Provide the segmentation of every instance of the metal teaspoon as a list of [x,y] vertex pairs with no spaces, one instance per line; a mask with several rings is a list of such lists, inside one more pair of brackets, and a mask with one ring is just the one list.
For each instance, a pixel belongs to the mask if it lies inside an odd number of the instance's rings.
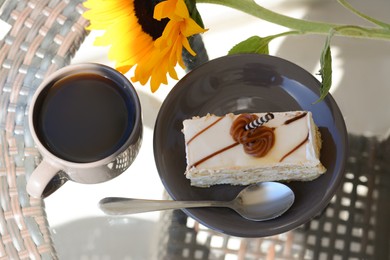
[[256,221],[262,221],[272,219],[281,215],[291,207],[295,198],[293,191],[287,186],[281,183],[275,182],[261,182],[249,186],[245,188],[238,194],[236,198],[230,201],[183,201],[161,200],[149,200],[114,197],[109,197],[102,199],[99,203],[100,209],[107,214],[114,215],[130,214],[161,210],[174,209],[205,207],[227,207],[233,209],[243,217],[249,220]]

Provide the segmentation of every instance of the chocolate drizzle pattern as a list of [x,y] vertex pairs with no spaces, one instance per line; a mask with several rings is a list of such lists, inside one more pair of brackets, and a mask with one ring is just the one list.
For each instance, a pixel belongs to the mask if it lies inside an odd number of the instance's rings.
[[305,112],[303,113],[298,115],[290,119],[285,121],[284,124],[287,125],[304,117],[307,115],[307,112]]
[[206,131],[214,125],[218,123],[219,121],[223,119],[223,117],[221,117],[215,121],[211,124],[206,127],[193,136],[187,143],[187,145],[191,142],[197,137],[202,134],[202,133]]
[[[306,143],[309,138],[309,134],[308,132],[306,138],[295,147],[283,156],[279,161],[280,162],[281,162],[287,157],[293,153],[297,150],[303,145]],[[300,119],[305,117],[307,114],[307,112],[302,113],[290,119],[285,121],[284,124],[285,125],[287,125],[296,121]]]
[[[272,128],[262,125],[254,129],[249,130],[245,130],[245,126],[254,120],[258,119],[258,115],[246,113],[247,114],[242,114],[235,119],[230,129],[230,133],[235,142],[223,148],[208,155],[194,163],[189,167],[195,167],[215,156],[243,143],[245,153],[258,157],[262,157],[266,155],[273,146],[275,142],[275,137],[274,128]],[[208,130],[222,120],[225,117],[220,117],[197,133],[187,142],[187,145],[203,133]],[[279,163],[292,154],[307,142],[309,138],[309,132],[307,135],[304,140],[303,140],[284,155],[279,161]],[[308,112],[305,112],[287,120],[282,124],[286,125],[290,124],[306,116]]]
[[306,143],[309,137],[309,133],[308,133],[305,139],[291,150],[282,157],[279,161],[280,162],[281,162],[287,157],[293,153],[297,150],[303,145]]
[[198,165],[219,154],[236,146],[240,143],[237,142],[235,143],[234,143],[215,152],[207,156],[196,162],[192,165],[192,167],[196,167]]
[[235,141],[243,145],[245,152],[250,155],[257,157],[262,157],[266,155],[273,146],[275,141],[274,129],[263,125],[253,129],[245,130],[245,126],[258,118],[258,116],[253,114],[242,114],[236,118],[231,126],[230,133]]

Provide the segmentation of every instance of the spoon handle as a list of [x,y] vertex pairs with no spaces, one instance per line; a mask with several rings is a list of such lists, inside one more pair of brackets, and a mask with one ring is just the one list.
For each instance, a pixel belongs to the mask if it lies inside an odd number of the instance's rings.
[[152,200],[138,199],[128,198],[112,197],[108,197],[103,199],[99,202],[99,206],[101,210],[107,214],[112,215],[132,214],[139,213],[172,209],[192,208],[197,207],[229,207],[227,202],[221,201],[183,201],[161,200]]

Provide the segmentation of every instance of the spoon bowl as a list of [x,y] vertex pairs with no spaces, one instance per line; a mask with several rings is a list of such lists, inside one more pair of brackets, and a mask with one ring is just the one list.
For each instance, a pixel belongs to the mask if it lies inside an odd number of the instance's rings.
[[236,204],[232,208],[243,217],[250,220],[259,221],[272,219],[281,215],[287,211],[293,204],[295,197],[293,191],[287,186],[283,184],[275,182],[264,182],[251,185],[241,191],[233,201]]
[[107,214],[112,215],[132,214],[152,211],[172,209],[194,208],[199,207],[226,207],[234,210],[243,217],[249,220],[256,221],[264,221],[278,217],[287,211],[293,204],[295,197],[293,191],[287,186],[281,183],[275,182],[263,182],[250,185],[242,190],[235,199],[228,201],[182,201],[160,200],[149,200],[114,197],[109,197],[102,199],[99,203],[100,209]]

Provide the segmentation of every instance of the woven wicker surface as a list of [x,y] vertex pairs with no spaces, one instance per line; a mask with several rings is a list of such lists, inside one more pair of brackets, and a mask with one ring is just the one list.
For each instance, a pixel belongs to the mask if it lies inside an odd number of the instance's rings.
[[26,114],[29,98],[46,75],[68,64],[83,40],[86,34],[84,29],[86,22],[81,16],[83,8],[79,1],[39,0],[34,1],[0,0],[0,19],[13,27],[0,43],[0,85],[1,89],[0,104],[0,194],[1,205],[0,212],[0,259],[52,259],[56,257],[46,219],[42,200],[30,198],[25,190],[26,180],[40,159],[29,134],[26,119]]
[[[57,257],[51,238],[42,200],[30,198],[25,191],[26,180],[40,160],[39,154],[34,147],[26,122],[26,114],[29,98],[46,75],[68,64],[86,35],[84,28],[87,22],[80,15],[84,11],[80,1],[40,0],[32,1],[0,0],[0,19],[11,25],[12,29],[0,43],[0,169],[0,259],[52,259]],[[344,181],[338,192],[324,212],[310,222],[292,231],[272,237],[247,239],[227,236],[206,228],[189,218],[180,211],[163,213],[160,249],[155,259],[390,259],[390,229],[389,225],[390,211],[388,200],[390,191],[389,159],[390,149],[390,140],[382,141],[361,136],[350,136],[350,154]]]

